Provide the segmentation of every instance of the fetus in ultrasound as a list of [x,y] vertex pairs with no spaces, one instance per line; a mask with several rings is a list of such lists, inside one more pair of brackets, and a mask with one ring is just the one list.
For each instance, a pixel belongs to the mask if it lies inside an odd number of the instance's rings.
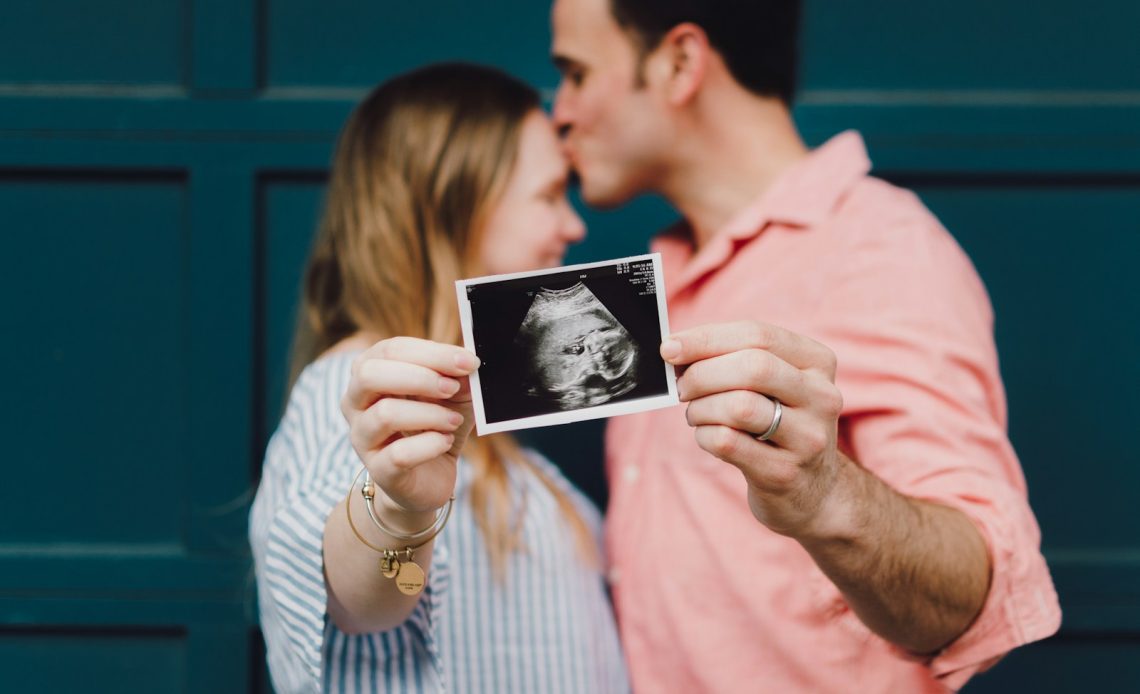
[[585,285],[580,282],[563,290],[539,289],[514,341],[525,357],[526,395],[549,402],[563,411],[598,405],[629,392],[637,385],[638,346],[629,333]]

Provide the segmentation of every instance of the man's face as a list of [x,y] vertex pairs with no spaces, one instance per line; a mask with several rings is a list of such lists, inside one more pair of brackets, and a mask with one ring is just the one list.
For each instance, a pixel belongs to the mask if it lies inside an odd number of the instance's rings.
[[661,153],[668,146],[664,128],[665,105],[655,92],[652,85],[638,86],[638,54],[633,42],[612,17],[608,0],[556,0],[552,9],[553,58],[562,75],[555,100],[553,117],[556,125],[563,133],[566,152],[581,181],[583,198],[590,205],[604,207],[620,205],[641,192],[654,189],[658,182]]

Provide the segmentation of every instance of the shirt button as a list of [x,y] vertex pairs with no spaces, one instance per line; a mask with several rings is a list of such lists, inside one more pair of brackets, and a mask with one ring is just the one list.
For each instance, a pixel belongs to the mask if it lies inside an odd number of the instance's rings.
[[640,473],[640,469],[634,465],[626,465],[623,470],[623,474],[624,480],[628,483],[633,483],[638,480]]

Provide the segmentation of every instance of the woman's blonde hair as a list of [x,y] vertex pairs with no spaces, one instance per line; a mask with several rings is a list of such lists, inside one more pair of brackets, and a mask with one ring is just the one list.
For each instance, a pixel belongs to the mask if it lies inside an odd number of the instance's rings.
[[[454,281],[478,273],[477,252],[489,211],[501,195],[516,160],[522,122],[541,106],[539,95],[529,86],[497,70],[468,64],[451,63],[428,66],[399,76],[377,87],[356,107],[340,134],[328,185],[323,214],[305,274],[302,304],[294,341],[291,383],[308,363],[345,338],[362,331],[381,336],[405,335],[458,345],[461,338]],[[508,555],[521,547],[522,504],[511,504],[507,464],[528,466],[554,495],[588,560],[596,560],[591,534],[567,493],[529,461],[512,437],[502,434],[469,439],[463,458],[474,467],[470,501],[497,574],[503,577]]]

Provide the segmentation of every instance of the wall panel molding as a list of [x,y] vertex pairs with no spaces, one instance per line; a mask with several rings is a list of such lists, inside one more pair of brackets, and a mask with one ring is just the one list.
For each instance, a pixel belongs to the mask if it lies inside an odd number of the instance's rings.
[[[286,359],[303,263],[316,227],[336,135],[355,104],[380,80],[423,62],[464,57],[499,65],[538,86],[549,106],[558,76],[549,64],[548,5],[508,0],[325,4],[304,0],[22,0],[8,7],[0,30],[0,210],[6,245],[0,256],[0,290],[13,331],[31,338],[4,342],[15,395],[0,402],[16,444],[0,509],[0,657],[9,688],[50,691],[140,686],[145,691],[268,692],[256,619],[245,517],[285,392]],[[1032,9],[980,0],[938,10],[899,0],[846,4],[807,0],[803,78],[794,116],[811,146],[849,128],[863,132],[877,175],[917,191],[975,260],[997,308],[996,330],[1011,408],[1010,422],[1065,615],[1060,636],[1011,654],[969,691],[1119,690],[1140,676],[1140,531],[1128,493],[1140,483],[1131,444],[1127,386],[1137,379],[1134,260],[1140,252],[1140,85],[1132,53],[1140,4],[1052,2]],[[645,198],[614,212],[582,211],[591,235],[568,253],[571,263],[642,252],[650,236],[677,216],[661,199]],[[602,500],[600,422],[528,433],[591,496]],[[60,656],[73,657],[85,687],[41,677]],[[1075,403],[1083,437],[1058,437],[1055,416]],[[56,430],[44,423],[61,411],[82,413]]]

